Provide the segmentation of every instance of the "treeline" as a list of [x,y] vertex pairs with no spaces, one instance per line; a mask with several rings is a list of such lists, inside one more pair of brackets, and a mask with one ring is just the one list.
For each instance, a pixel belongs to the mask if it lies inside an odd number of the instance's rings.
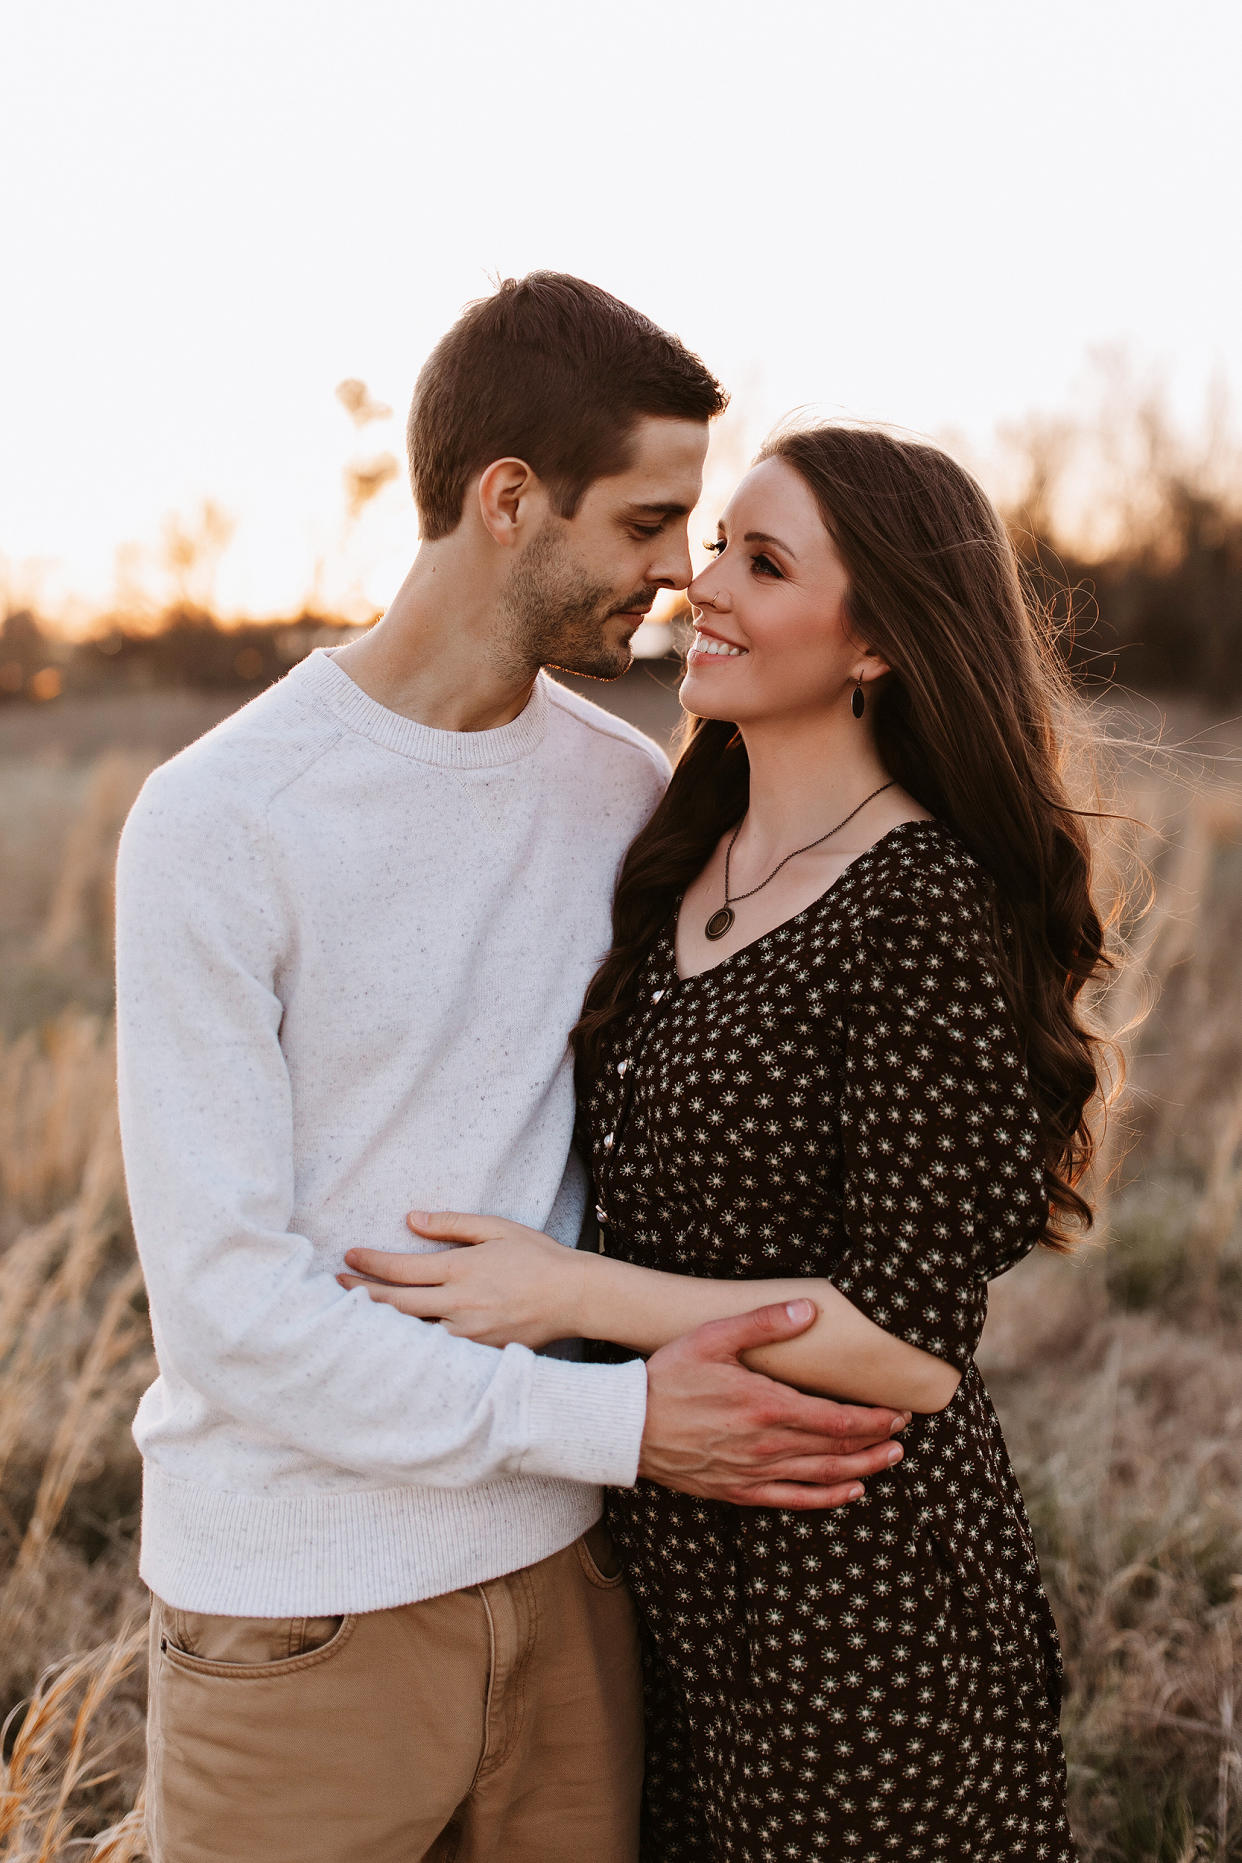
[[[1036,589],[1062,630],[1062,645],[1077,673],[1089,683],[1116,683],[1142,691],[1196,695],[1216,704],[1242,700],[1242,516],[1218,500],[1186,493],[1171,503],[1160,539],[1094,557],[1051,535],[1033,530],[1023,514],[1015,514],[1011,532]],[[222,624],[207,612],[179,609],[135,628],[115,623],[91,638],[68,641],[26,609],[8,614],[0,628],[0,700],[48,702],[68,693],[91,693],[118,687],[259,690],[316,647],[337,644],[357,631],[335,618],[307,613],[285,621]]]
[[26,609],[10,613],[0,627],[0,699],[50,702],[70,693],[89,694],[108,689],[152,690],[176,687],[212,690],[257,691],[284,674],[315,647],[337,645],[357,631],[336,619],[307,613],[279,622],[259,621],[222,624],[208,612],[176,607],[150,623],[135,627],[116,622],[89,638],[68,641]]
[[[1096,357],[1097,387],[1075,418],[1036,418],[1000,434],[998,458],[979,474],[990,486],[1005,485],[1001,505],[1038,594],[1061,627],[1062,647],[1082,679],[1158,693],[1197,695],[1219,708],[1242,700],[1242,450],[1233,439],[1222,395],[1217,395],[1200,438],[1188,442],[1170,418],[1158,393],[1137,387],[1124,357]],[[67,641],[28,610],[9,613],[0,628],[0,699],[49,702],[66,693],[173,686],[254,691],[281,675],[315,646],[335,644],[353,631],[337,617],[307,612],[281,622],[220,623],[213,615],[214,566],[229,538],[228,520],[206,505],[196,526],[170,521],[167,549],[174,593],[163,612],[107,618],[92,638]]]
[[1166,485],[1158,519],[1119,547],[1097,556],[1058,538],[1054,527],[1034,529],[1021,511],[1012,517],[1011,532],[1038,595],[1059,625],[1062,646],[1078,674],[1089,682],[1116,683],[1138,691],[1195,695],[1215,703],[1233,703],[1242,697],[1242,509],[1221,493],[1174,480]]

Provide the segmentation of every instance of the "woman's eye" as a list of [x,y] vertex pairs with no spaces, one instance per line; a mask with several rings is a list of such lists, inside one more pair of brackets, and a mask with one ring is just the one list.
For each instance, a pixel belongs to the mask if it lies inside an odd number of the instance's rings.
[[781,579],[781,572],[767,555],[759,554],[752,559],[752,569],[754,573],[769,577]]
[[724,539],[708,539],[703,541],[703,547],[711,553],[717,555],[723,552],[726,546]]

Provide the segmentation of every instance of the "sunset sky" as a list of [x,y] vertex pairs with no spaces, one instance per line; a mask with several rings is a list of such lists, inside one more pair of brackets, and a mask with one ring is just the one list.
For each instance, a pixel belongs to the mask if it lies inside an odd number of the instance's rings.
[[[381,606],[417,542],[403,477],[348,531],[340,475],[349,458],[400,446],[402,414],[427,348],[492,275],[551,265],[595,279],[679,332],[737,392],[737,449],[798,403],[986,443],[997,423],[1032,410],[1074,410],[1094,347],[1125,346],[1139,372],[1164,379],[1179,419],[1195,422],[1214,378],[1242,393],[1242,242],[1237,237],[1242,9],[1235,0],[850,0],[636,0],[616,9],[558,0],[431,6],[368,0],[41,0],[4,9],[0,125],[0,564],[9,597],[81,614],[128,582],[157,586],[164,518],[213,499],[235,524],[215,591],[225,610],[288,611],[316,585],[323,599]],[[333,390],[358,376],[396,415],[355,434]]]

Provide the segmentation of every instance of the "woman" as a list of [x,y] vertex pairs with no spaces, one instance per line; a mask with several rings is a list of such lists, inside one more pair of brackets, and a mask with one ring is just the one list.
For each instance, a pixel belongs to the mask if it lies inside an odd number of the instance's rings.
[[1003,1436],[972,1358],[984,1322],[987,1279],[1091,1216],[1076,1186],[1093,1150],[1086,1112],[1100,1091],[1095,1040],[1076,1010],[1082,988],[1106,963],[1084,829],[1061,780],[1063,681],[1023,595],[1014,555],[994,510],[970,477],[938,450],[874,431],[829,426],[777,437],[741,484],[722,520],[712,563],[689,591],[700,616],[681,697],[692,721],[666,798],[627,856],[615,904],[613,949],[592,984],[576,1035],[579,1082],[606,1254],[568,1256],[547,1238],[496,1219],[413,1218],[418,1232],[482,1245],[416,1259],[419,1287],[372,1291],[477,1339],[538,1344],[573,1332],[646,1352],[705,1320],[774,1299],[808,1294],[819,1311],[805,1335],[751,1356],[770,1375],[844,1399],[901,1405],[913,1412],[903,1459],[849,1506],[814,1514],[729,1507],[644,1483],[609,1496],[608,1515],[647,1628],[648,1767],[644,1854],[653,1863],[766,1863],[773,1858],[1068,1860],[1056,1635]]

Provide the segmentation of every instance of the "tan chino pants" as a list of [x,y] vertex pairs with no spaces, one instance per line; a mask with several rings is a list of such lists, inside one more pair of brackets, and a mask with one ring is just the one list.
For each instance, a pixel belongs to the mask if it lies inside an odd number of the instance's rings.
[[636,1615],[602,1524],[564,1551],[509,1576],[408,1606],[341,1618],[246,1619],[182,1612],[153,1601],[149,1729],[148,1824],[152,1863],[586,1863],[635,1863],[642,1760]]

